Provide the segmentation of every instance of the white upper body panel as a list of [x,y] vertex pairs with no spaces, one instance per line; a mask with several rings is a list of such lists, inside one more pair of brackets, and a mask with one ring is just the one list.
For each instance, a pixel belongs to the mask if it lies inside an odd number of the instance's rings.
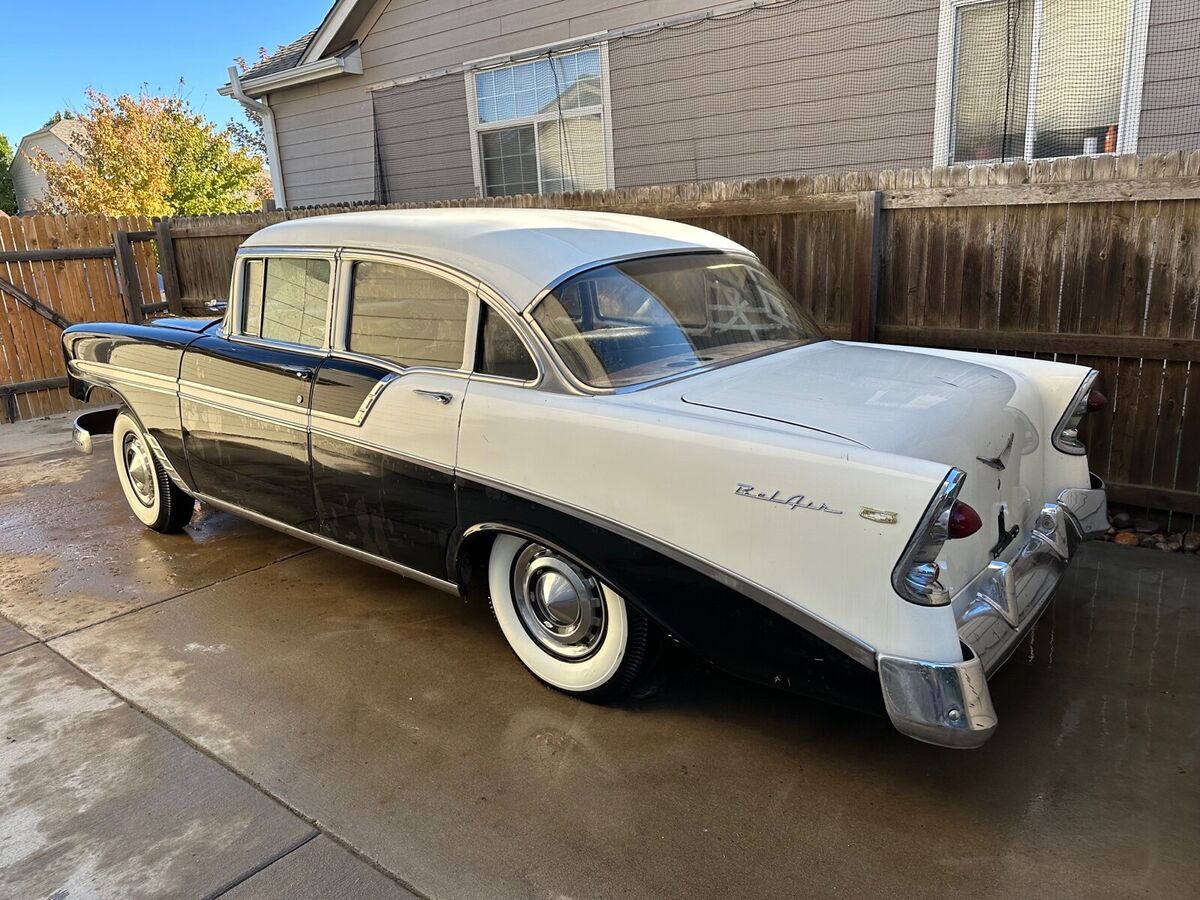
[[243,247],[349,247],[401,253],[443,264],[479,279],[523,312],[543,289],[570,272],[609,260],[628,256],[701,250],[746,251],[742,246],[710,231],[662,219],[618,214],[565,210],[486,208],[441,208],[357,212],[290,220],[267,227],[250,236]]

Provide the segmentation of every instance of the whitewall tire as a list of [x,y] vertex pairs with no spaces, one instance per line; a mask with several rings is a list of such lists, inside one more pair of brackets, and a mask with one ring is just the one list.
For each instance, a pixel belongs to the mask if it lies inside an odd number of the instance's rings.
[[488,567],[489,596],[495,618],[514,653],[534,676],[553,688],[590,700],[609,700],[626,693],[644,666],[648,648],[649,624],[644,615],[575,561],[546,546],[514,535],[499,535],[493,544]]
[[113,448],[118,480],[131,511],[147,527],[163,533],[178,532],[190,521],[195,507],[194,499],[173,483],[136,421],[126,410],[122,410],[115,420],[113,432]]

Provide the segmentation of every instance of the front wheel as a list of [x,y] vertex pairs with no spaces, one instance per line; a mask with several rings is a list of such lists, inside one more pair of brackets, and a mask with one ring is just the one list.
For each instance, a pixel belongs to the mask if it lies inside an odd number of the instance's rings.
[[531,673],[547,685],[587,700],[602,701],[618,698],[629,690],[646,662],[649,640],[649,624],[645,616],[578,563],[541,544],[511,535],[501,535],[494,541],[489,562],[489,592],[493,613],[512,650]]
[[137,423],[129,413],[123,410],[115,419],[113,433],[113,447],[118,479],[129,506],[136,517],[146,526],[161,533],[179,532],[190,520],[195,508],[195,500],[172,481],[159,461]]

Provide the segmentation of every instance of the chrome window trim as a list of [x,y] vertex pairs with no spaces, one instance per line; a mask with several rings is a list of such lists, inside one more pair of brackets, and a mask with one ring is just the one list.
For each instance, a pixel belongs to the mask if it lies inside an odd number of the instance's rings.
[[490,311],[500,316],[514,332],[534,364],[536,371],[536,378],[524,380],[477,372],[478,343],[481,336],[481,322],[477,312],[474,329],[475,345],[471,358],[472,380],[536,389],[541,386],[546,376],[546,370],[532,337],[527,332],[528,324],[508,303],[497,297],[493,299],[488,296],[489,291],[481,291],[478,299],[479,305],[486,305]]
[[[338,288],[335,293],[334,322],[329,346],[339,357],[382,364],[399,373],[421,370],[444,372],[469,372],[473,358],[474,344],[472,337],[472,313],[480,282],[478,278],[444,265],[399,252],[348,247],[340,248],[338,255],[339,265]],[[353,269],[356,262],[372,262],[415,269],[444,279],[464,289],[467,293],[468,309],[464,327],[464,352],[458,368],[423,366],[405,366],[390,360],[353,351],[348,345],[353,303]]]
[[589,385],[574,374],[554,349],[553,343],[533,317],[537,308],[547,296],[568,280],[589,271],[619,262],[662,257],[721,253],[745,258],[763,266],[762,261],[753,253],[745,249],[731,250],[700,247],[625,254],[580,265],[562,275],[541,291],[521,314],[531,331],[537,338],[542,349],[553,362],[560,375],[570,386],[573,393],[590,396],[611,396],[631,393],[686,379],[700,374],[761,357],[830,340],[823,333],[808,341],[793,342],[777,347],[766,348],[731,359],[722,360],[679,372],[632,384],[606,388]]
[[[719,564],[663,540],[597,513],[576,507],[530,490],[461,468],[456,469],[457,476],[512,494],[578,518],[598,527],[611,531],[693,569],[778,614],[844,653],[870,670],[875,670],[877,652],[874,647],[831,622],[791,603],[784,597],[769,589],[747,580]],[[477,525],[472,529],[479,530],[485,526]]]
[[[332,319],[335,312],[335,288],[338,278],[338,248],[316,247],[276,247],[256,246],[240,249],[236,255],[231,290],[230,302],[222,327],[224,339],[271,349],[300,350],[320,354],[330,348]],[[243,333],[244,291],[245,264],[251,259],[289,258],[296,257],[327,260],[330,265],[330,285],[326,300],[327,311],[323,344],[318,346],[268,339]]]
[[198,500],[235,515],[317,545],[381,567],[456,596],[461,593],[457,584],[356,548],[350,547],[319,534],[308,532],[232,503],[220,500],[210,495],[196,492],[195,496]]

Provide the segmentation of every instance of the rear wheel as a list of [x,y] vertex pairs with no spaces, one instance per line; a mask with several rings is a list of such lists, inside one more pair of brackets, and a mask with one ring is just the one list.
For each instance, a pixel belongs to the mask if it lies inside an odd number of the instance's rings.
[[649,624],[645,616],[578,563],[542,544],[512,535],[500,535],[492,546],[488,573],[490,600],[495,618],[515,654],[532,674],[551,687],[589,700],[604,701],[626,694],[646,662],[649,640]]
[[195,506],[195,500],[175,484],[167,474],[161,462],[155,457],[150,444],[133,417],[123,409],[115,420],[113,432],[113,448],[118,478],[127,501],[135,516],[149,528],[162,533],[178,532],[191,520]]

